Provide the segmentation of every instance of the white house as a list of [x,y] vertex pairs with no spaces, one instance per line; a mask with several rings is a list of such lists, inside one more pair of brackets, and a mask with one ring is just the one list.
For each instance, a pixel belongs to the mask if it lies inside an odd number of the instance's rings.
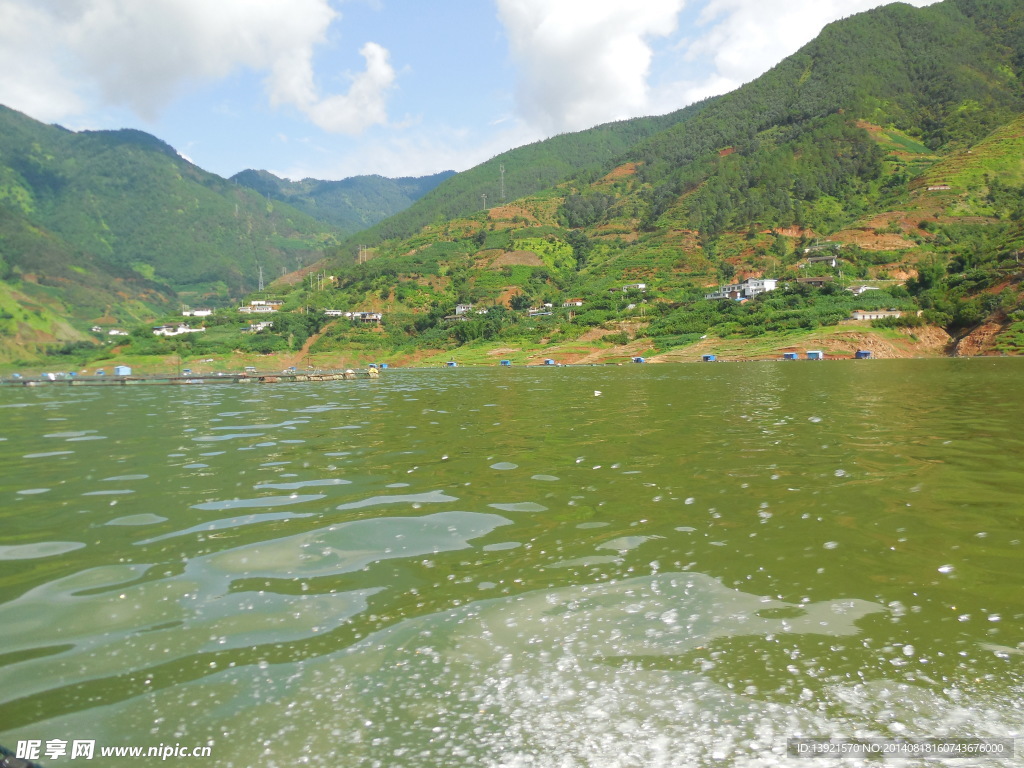
[[889,310],[852,310],[851,315],[851,319],[856,320],[869,320],[889,318],[898,318],[903,316],[904,312],[890,308]]
[[153,335],[173,336],[190,333],[198,333],[205,332],[206,327],[192,328],[183,323],[179,323],[177,326],[169,325],[158,326],[153,328]]
[[716,292],[704,295],[706,299],[712,300],[723,299],[737,299],[752,298],[760,294],[775,290],[777,286],[777,279],[760,279],[750,278],[742,282],[720,286]]
[[473,307],[472,304],[457,304],[455,308],[455,315],[463,315],[471,312]]
[[579,298],[571,298],[562,303],[562,307],[579,307],[583,306],[583,299]]
[[875,290],[879,290],[879,288],[874,286],[861,285],[848,288],[855,295],[859,296],[868,291]]
[[182,316],[187,317],[205,317],[213,315],[213,309],[197,309],[195,310],[182,310]]
[[336,309],[324,309],[323,314],[328,317],[341,317],[347,314],[344,310]]

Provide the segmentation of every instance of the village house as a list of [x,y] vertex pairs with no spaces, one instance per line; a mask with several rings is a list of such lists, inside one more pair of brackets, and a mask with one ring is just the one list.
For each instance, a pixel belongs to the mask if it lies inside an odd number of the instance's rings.
[[266,313],[277,312],[283,304],[283,300],[252,300],[248,306],[239,308],[239,311],[245,313]]
[[352,314],[351,313],[347,313],[343,310],[337,309],[324,309],[323,314],[328,317],[340,317]]
[[837,267],[838,261],[836,257],[831,255],[825,255],[821,256],[816,256],[808,257],[805,261],[805,263],[800,265],[801,268],[812,265],[823,263],[833,268]]
[[364,323],[375,323],[379,324],[382,320],[382,313],[378,312],[356,312],[352,314],[353,320]]
[[897,318],[902,317],[904,313],[901,310],[890,309],[886,310],[852,310],[850,319],[855,320],[869,320],[889,318]]
[[182,310],[182,316],[187,317],[205,317],[213,315],[213,309],[197,309],[195,310]]
[[581,307],[584,303],[583,299],[579,298],[571,298],[562,303],[562,307]]
[[153,334],[160,336],[173,336],[190,333],[199,333],[207,331],[205,327],[196,328],[192,328],[183,323],[179,323],[177,326],[169,325],[158,326],[153,328]]
[[737,300],[754,298],[755,296],[777,289],[777,279],[758,278],[749,278],[743,282],[720,286],[716,292],[704,295],[707,300],[732,299]]
[[633,284],[628,284],[620,287],[607,289],[609,293],[624,293],[633,290],[644,292],[646,291],[646,283],[637,283]]
[[797,278],[796,283],[808,286],[821,288],[828,283],[833,281],[834,277],[830,275],[825,276],[818,276],[802,278]]

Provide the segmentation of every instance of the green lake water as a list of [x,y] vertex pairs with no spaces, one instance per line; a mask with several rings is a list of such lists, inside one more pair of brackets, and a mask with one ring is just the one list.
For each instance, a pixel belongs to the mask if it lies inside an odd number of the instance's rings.
[[[97,745],[210,745],[211,758],[103,760],[103,765],[311,766],[528,766],[532,768],[807,765],[785,753],[788,737],[1024,737],[1024,359],[972,359],[386,371],[379,380],[267,385],[4,388],[0,400],[0,741],[94,740]],[[955,760],[956,765],[1010,765],[992,760]],[[43,765],[99,764],[64,758]]]

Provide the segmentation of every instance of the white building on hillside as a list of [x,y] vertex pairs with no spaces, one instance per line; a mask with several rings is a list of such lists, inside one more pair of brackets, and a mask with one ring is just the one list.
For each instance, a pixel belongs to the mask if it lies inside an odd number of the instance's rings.
[[777,285],[777,279],[760,279],[750,278],[739,283],[720,286],[716,292],[704,295],[706,299],[712,300],[723,299],[750,299],[760,294],[775,290]]
[[193,328],[185,324],[181,323],[176,326],[170,325],[157,326],[152,329],[154,335],[169,336],[173,336],[191,333],[201,333],[206,331],[206,327]]

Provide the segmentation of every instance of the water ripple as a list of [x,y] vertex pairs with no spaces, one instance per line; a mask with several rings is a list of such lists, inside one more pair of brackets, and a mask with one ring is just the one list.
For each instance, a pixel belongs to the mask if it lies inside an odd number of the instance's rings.
[[353,502],[342,504],[336,507],[337,510],[350,510],[390,504],[405,503],[415,504],[430,503],[440,503],[458,501],[457,497],[450,496],[438,490],[419,494],[400,494],[377,496]]
[[253,486],[255,490],[269,489],[284,490],[294,490],[307,487],[334,486],[351,484],[350,480],[335,478],[324,479],[301,481],[286,483],[263,483]]
[[77,550],[85,547],[86,543],[63,541],[53,541],[19,545],[0,545],[0,561],[9,560],[15,560],[36,559],[56,556]]
[[325,498],[326,494],[293,494],[288,496],[272,496],[247,499],[237,499],[208,502],[192,505],[191,508],[202,510],[224,511],[234,509],[272,507],[290,505],[319,500]]

